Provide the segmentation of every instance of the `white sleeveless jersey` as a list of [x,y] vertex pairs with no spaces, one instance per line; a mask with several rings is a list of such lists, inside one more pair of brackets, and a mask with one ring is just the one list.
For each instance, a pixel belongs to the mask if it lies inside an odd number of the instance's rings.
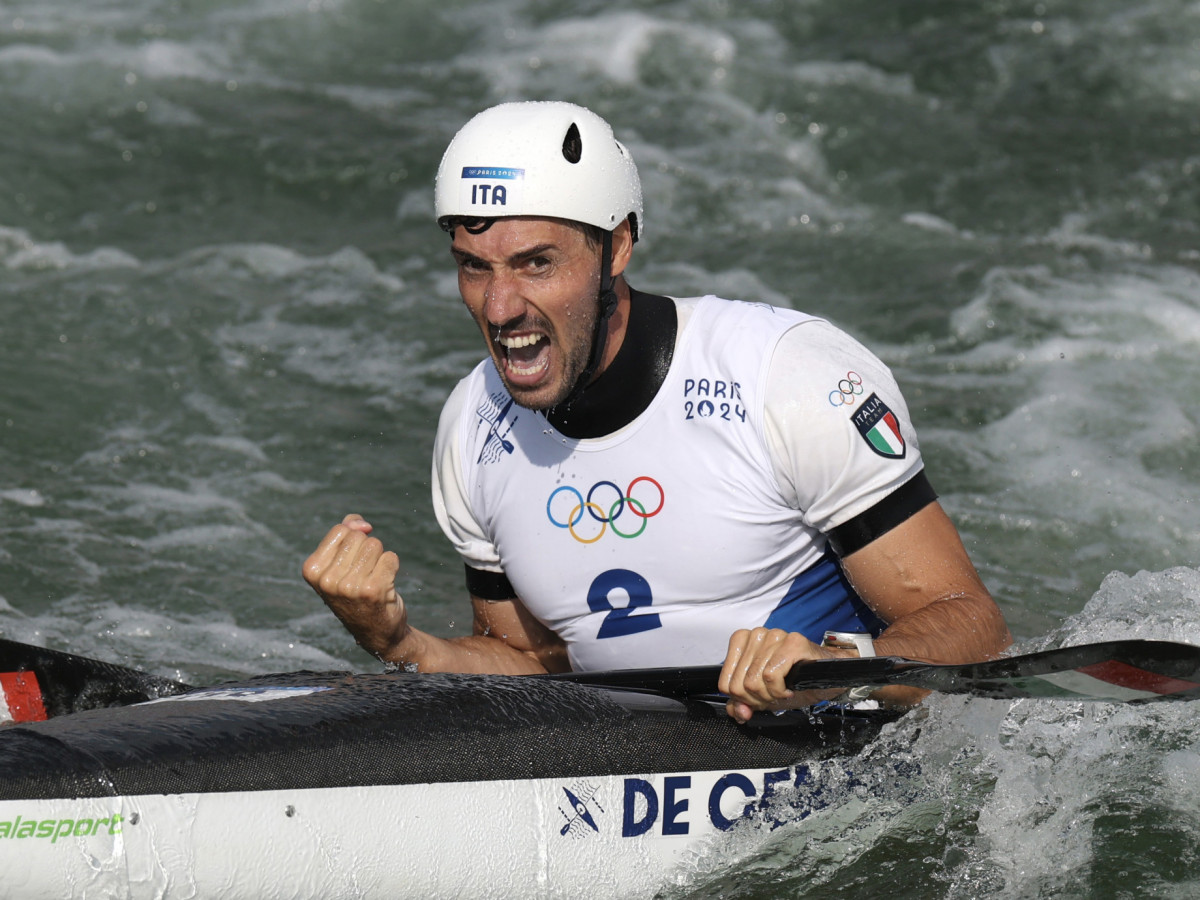
[[434,465],[434,504],[442,526],[470,567],[504,573],[529,611],[565,641],[575,670],[720,663],[735,629],[770,624],[818,638],[825,628],[860,631],[882,626],[852,593],[825,548],[824,532],[869,508],[919,471],[922,465],[902,399],[887,368],[854,340],[826,322],[791,310],[709,297],[675,301],[682,321],[668,375],[649,407],[628,426],[605,438],[577,440],[560,435],[541,414],[514,405],[490,361],[483,361],[456,389],[443,413]]

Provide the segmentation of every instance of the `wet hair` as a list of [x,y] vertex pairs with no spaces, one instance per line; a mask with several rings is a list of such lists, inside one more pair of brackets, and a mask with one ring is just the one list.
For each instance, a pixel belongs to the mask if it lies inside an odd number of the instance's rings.
[[[485,232],[498,220],[494,217],[490,218],[457,216],[449,216],[439,220],[439,226],[452,237],[455,229],[460,225],[471,234],[479,234]],[[593,249],[601,246],[605,232],[602,228],[586,223],[565,219],[557,219],[568,226],[582,233],[585,239]]]

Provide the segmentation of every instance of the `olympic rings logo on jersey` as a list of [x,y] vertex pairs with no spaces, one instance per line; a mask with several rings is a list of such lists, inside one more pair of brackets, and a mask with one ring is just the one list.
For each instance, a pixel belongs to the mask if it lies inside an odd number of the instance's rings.
[[835,408],[845,405],[853,405],[856,401],[856,397],[864,392],[862,377],[853,371],[849,371],[844,379],[839,380],[837,388],[829,393],[829,403]]
[[[596,482],[588,491],[586,497],[574,486],[564,485],[555,488],[549,496],[546,508],[548,519],[554,526],[567,530],[576,541],[585,544],[596,543],[609,530],[621,538],[631,539],[640,536],[645,530],[648,520],[661,512],[665,502],[665,493],[660,483],[650,476],[638,476],[631,481],[623,492],[615,482],[604,480]],[[585,519],[585,512],[588,519],[587,527],[578,528]],[[618,521],[629,522],[630,526],[618,525]],[[633,518],[621,519],[627,511]]]

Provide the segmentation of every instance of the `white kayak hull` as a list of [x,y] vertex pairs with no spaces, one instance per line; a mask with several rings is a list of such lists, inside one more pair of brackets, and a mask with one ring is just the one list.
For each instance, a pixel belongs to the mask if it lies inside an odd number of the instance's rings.
[[736,726],[718,706],[545,681],[464,676],[357,676],[299,673],[122,708],[94,710],[0,730],[0,898],[248,898],[370,898],[647,897],[703,868],[716,846],[725,860],[731,830],[764,828],[813,813],[812,772],[824,758],[841,755],[876,734],[881,721],[851,715],[766,717],[757,726]]
[[685,880],[732,826],[770,828],[780,808],[759,816],[764,797],[789,795],[804,766],[775,769],[529,780],[0,802],[0,860],[4,898],[153,898],[192,897],[257,900],[270,898],[649,897],[667,885]]

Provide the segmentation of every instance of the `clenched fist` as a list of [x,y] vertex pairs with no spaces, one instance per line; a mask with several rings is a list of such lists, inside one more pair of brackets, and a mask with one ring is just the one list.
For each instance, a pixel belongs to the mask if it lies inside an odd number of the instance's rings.
[[403,641],[409,631],[404,603],[394,587],[400,561],[394,552],[385,551],[380,540],[369,536],[373,527],[359,515],[351,514],[329,531],[315,551],[304,563],[303,576],[363,648],[381,659],[391,659],[393,650]]

